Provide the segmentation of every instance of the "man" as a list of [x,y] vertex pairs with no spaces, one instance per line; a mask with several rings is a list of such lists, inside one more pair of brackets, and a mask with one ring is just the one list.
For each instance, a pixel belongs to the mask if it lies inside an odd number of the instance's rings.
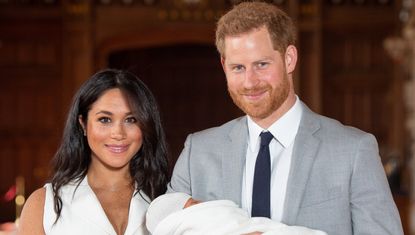
[[376,140],[372,135],[312,112],[295,94],[293,83],[293,74],[297,60],[297,51],[295,45],[295,28],[291,19],[283,12],[273,5],[259,2],[246,2],[236,6],[219,20],[216,33],[216,44],[227,80],[228,90],[235,104],[246,113],[246,116],[235,119],[221,126],[189,135],[184,148],[177,162],[167,192],[184,192],[199,200],[230,199],[254,216],[264,216],[289,225],[303,226],[324,231],[331,235],[385,234],[398,235],[403,233],[398,211],[393,201],[380,159]]

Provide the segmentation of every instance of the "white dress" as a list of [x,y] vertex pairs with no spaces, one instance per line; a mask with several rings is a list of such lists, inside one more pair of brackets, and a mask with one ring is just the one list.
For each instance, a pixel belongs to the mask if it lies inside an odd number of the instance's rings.
[[[85,177],[77,188],[77,183],[71,183],[62,187],[61,190],[62,208],[61,215],[55,225],[54,223],[56,216],[54,209],[52,185],[49,183],[45,185],[46,193],[43,221],[44,230],[47,235],[52,234],[67,235],[116,235],[116,232],[108,219],[95,194],[88,184],[87,177]],[[124,235],[140,235],[149,234],[145,226],[145,216],[150,200],[141,190],[139,193],[135,193],[131,200],[129,212],[128,224]]]

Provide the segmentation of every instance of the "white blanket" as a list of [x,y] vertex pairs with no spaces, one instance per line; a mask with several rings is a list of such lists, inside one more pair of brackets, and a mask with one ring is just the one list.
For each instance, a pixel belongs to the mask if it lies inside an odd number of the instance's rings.
[[[166,194],[153,201],[148,210],[147,215],[147,226],[150,232],[154,235],[189,235],[194,234],[201,235],[205,234],[226,235],[239,235],[258,231],[266,235],[326,235],[326,233],[298,226],[288,226],[271,220],[271,219],[259,217],[251,218],[245,210],[239,208],[234,202],[226,200],[218,200],[205,202],[183,209],[184,200],[178,200],[175,195]],[[172,210],[167,203],[173,203],[177,210]],[[168,201],[169,195],[173,198],[173,201]]]

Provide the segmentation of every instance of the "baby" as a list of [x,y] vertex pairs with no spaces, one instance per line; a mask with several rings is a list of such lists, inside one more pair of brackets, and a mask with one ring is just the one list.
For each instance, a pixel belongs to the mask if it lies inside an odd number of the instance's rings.
[[305,227],[297,226],[290,226],[262,217],[257,217],[251,218],[248,213],[233,202],[228,200],[217,200],[204,202],[200,202],[193,199],[188,195],[183,193],[171,193],[160,196],[152,201],[148,209],[146,217],[146,226],[152,235],[180,235],[184,234],[189,235],[194,234],[201,235],[205,234],[226,235],[251,235],[255,234],[272,235],[328,235],[324,232],[310,229]]

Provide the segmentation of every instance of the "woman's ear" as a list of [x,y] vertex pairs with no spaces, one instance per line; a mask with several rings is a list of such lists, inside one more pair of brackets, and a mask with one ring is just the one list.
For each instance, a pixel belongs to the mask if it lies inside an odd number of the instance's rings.
[[289,45],[286,50],[285,55],[285,60],[286,70],[288,74],[292,73],[295,69],[297,60],[297,50],[295,46],[293,45]]
[[82,115],[79,115],[78,118],[79,123],[81,126],[83,130],[83,135],[86,136],[86,127],[83,121],[83,119]]

